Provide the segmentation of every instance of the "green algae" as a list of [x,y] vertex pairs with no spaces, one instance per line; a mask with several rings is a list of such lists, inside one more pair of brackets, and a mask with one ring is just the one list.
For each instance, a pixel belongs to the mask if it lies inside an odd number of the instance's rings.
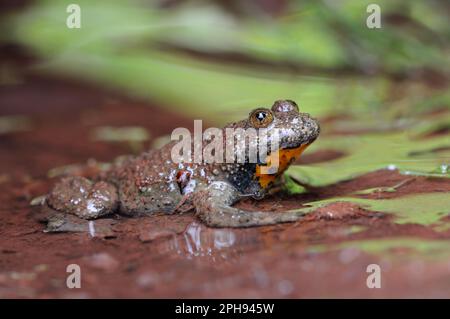
[[414,223],[424,225],[431,225],[438,222],[444,217],[450,213],[450,192],[434,193],[417,194],[390,199],[370,199],[349,197],[335,198],[312,202],[305,204],[309,206],[305,211],[311,211],[328,204],[336,202],[348,202],[356,204],[369,210],[395,215],[394,222],[398,224]]
[[99,141],[112,142],[143,142],[147,141],[150,137],[149,132],[145,128],[137,126],[116,127],[106,126],[102,126],[94,129],[92,133],[94,139]]
[[284,181],[283,188],[288,194],[292,195],[305,193],[306,191],[306,189],[301,185],[300,185],[295,181],[288,175],[284,175],[285,179]]
[[410,179],[406,179],[395,185],[391,187],[376,187],[357,191],[352,194],[357,195],[366,195],[378,193],[378,194],[383,193],[393,193],[397,191],[397,189],[408,183],[413,181],[415,179],[411,178]]
[[394,187],[374,187],[376,188],[371,188],[358,191],[353,193],[353,194],[358,195],[367,195],[377,193],[384,193],[384,192],[388,193],[392,193],[397,191],[398,190]]
[[327,251],[339,250],[351,248],[355,248],[367,253],[374,254],[383,254],[384,257],[390,257],[399,256],[398,251],[400,250],[404,251],[406,256],[411,256],[415,254],[420,254],[421,258],[446,259],[449,257],[450,245],[450,241],[446,240],[441,240],[421,239],[410,237],[401,237],[397,238],[379,238],[349,241],[333,245],[322,247],[322,252]]
[[129,146],[131,151],[136,154],[143,150],[143,143],[150,139],[150,134],[144,127],[136,126],[126,126],[118,127],[104,126],[100,126],[102,127],[97,127],[93,130],[91,135],[93,140],[111,143],[125,143]]
[[366,173],[382,169],[397,169],[402,173],[409,175],[421,175],[437,177],[449,177],[448,170],[437,169],[450,163],[450,158],[447,151],[431,151],[438,149],[450,149],[450,139],[446,136],[436,136],[428,138],[426,142],[418,140],[408,132],[397,132],[393,133],[369,134],[354,136],[325,136],[317,141],[310,147],[309,152],[320,150],[332,150],[345,153],[347,155],[334,160],[305,166],[293,166],[289,169],[288,174],[312,186],[324,186],[353,178]]

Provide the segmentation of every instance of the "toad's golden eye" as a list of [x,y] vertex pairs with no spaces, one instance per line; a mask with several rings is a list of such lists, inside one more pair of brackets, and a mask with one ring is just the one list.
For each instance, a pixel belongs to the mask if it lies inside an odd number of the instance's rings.
[[264,128],[271,124],[272,123],[274,118],[273,114],[270,110],[266,109],[256,109],[250,114],[250,118],[249,118],[251,123],[254,128]]

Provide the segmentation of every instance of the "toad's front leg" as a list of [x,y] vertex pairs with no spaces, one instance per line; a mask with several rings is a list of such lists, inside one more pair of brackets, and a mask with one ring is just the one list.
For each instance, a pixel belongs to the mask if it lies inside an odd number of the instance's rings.
[[293,222],[302,218],[303,213],[299,212],[283,212],[279,213],[273,212],[254,212],[246,211],[230,206],[239,199],[239,194],[233,186],[225,182],[214,182],[208,186],[205,190],[199,192],[194,198],[193,203],[195,207],[197,216],[207,225],[213,227],[249,227],[269,225],[288,222]]

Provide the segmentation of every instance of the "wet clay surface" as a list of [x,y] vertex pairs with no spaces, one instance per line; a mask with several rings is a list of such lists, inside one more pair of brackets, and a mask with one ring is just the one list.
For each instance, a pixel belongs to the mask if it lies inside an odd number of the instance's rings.
[[[151,137],[138,148],[149,148],[156,138],[168,134],[176,127],[191,127],[193,121],[167,111],[163,106],[137,102],[91,87],[53,78],[25,77],[21,83],[2,87],[0,93],[1,115],[21,114],[27,117],[28,125],[23,131],[0,135],[0,280],[0,298],[24,297],[51,298],[140,297],[294,297],[448,297],[450,293],[450,261],[446,258],[436,258],[410,248],[388,249],[380,253],[362,249],[356,244],[370,240],[411,239],[446,243],[450,238],[450,230],[439,231],[423,225],[394,223],[391,216],[367,210],[355,204],[339,202],[317,209],[298,222],[280,225],[245,229],[218,229],[205,227],[190,212],[180,215],[158,215],[150,217],[128,218],[118,216],[94,221],[90,232],[45,234],[38,207],[29,206],[30,200],[47,192],[55,180],[47,177],[47,171],[58,166],[85,162],[91,158],[101,161],[107,161],[137,149],[127,143],[112,143],[92,140],[92,131],[99,126],[139,126],[147,129]],[[310,201],[348,195],[362,189],[395,186],[409,178],[396,192],[382,192],[359,196],[363,198],[394,198],[416,193],[450,192],[450,184],[447,180],[399,175],[396,171],[381,170],[335,185],[312,189],[307,194],[291,195],[283,193],[268,197],[261,201],[244,200],[237,206],[250,210],[280,211],[300,207]],[[367,266],[373,263],[380,265],[383,277],[381,289],[367,289]],[[80,264],[82,275],[82,289],[68,289],[66,285],[68,264]],[[338,158],[341,154],[322,152],[305,154],[300,162],[306,164]]]

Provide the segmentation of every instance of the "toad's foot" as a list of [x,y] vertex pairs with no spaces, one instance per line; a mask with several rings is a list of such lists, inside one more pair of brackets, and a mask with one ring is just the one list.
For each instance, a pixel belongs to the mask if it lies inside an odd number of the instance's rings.
[[249,227],[271,225],[281,223],[297,221],[302,218],[304,213],[300,212],[284,212],[280,213],[262,212],[255,212],[245,211],[230,206],[238,199],[237,191],[230,184],[223,182],[214,182],[206,190],[199,193],[194,200],[197,216],[207,225],[213,227]]
[[58,183],[54,187],[46,199],[46,204],[51,208],[59,212],[72,214],[84,219],[94,219],[113,212],[117,209],[119,201],[117,191],[114,185],[102,181],[94,183],[83,177],[74,176],[64,178]]

